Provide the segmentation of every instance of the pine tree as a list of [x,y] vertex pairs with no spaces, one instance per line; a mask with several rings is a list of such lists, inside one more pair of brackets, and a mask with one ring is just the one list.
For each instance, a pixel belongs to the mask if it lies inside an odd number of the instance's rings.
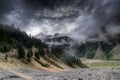
[[27,61],[30,62],[33,55],[33,53],[31,49],[30,49],[28,53],[27,54]]
[[35,53],[35,57],[38,61],[40,58],[40,56],[38,52]]
[[25,58],[25,52],[22,46],[20,45],[18,48],[18,55],[19,59]]

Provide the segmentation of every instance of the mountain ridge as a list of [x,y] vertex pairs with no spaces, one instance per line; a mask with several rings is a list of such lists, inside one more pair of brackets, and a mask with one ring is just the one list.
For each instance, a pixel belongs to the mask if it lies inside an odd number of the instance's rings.
[[[0,50],[1,54],[0,55],[3,55],[3,60],[10,62],[9,61],[8,59],[12,60],[13,58],[13,61],[15,57],[15,60],[21,61],[23,63],[28,65],[29,64],[33,66],[37,66],[36,67],[44,69],[51,68],[59,70],[62,70],[67,67],[71,68],[75,68],[86,67],[78,58],[68,55],[67,56],[65,55],[61,55],[65,53],[64,52],[60,50],[61,49],[55,47],[55,48],[50,49],[48,45],[49,44],[47,44],[43,42],[42,41],[42,40],[35,38],[29,35],[29,36],[24,32],[19,30],[19,29],[14,28],[11,24],[11,26],[7,25],[2,25],[1,23],[0,28]],[[58,56],[60,56],[64,57],[65,60],[61,60]],[[68,57],[71,59],[66,59],[66,57]],[[60,65],[64,65],[63,67]],[[15,53],[14,51],[15,49]]]
[[[79,56],[80,58],[82,57],[94,59],[114,59],[115,54],[113,52],[112,54],[112,50],[114,52],[113,48],[114,49],[117,45],[120,45],[120,34],[116,34],[115,36],[106,36],[106,39],[100,39],[99,37],[91,38],[82,43],[79,43],[79,39],[78,42],[74,39],[73,38],[66,35],[62,35],[58,34],[57,36],[51,35],[51,37],[46,37],[44,41],[47,43],[48,43],[48,45],[56,46],[59,47],[57,46],[62,45],[64,49],[62,50],[69,49],[67,50],[74,49],[74,54],[72,55]],[[118,47],[116,50],[119,49]],[[64,43],[62,42],[63,40],[64,42]],[[67,45],[67,46],[64,45],[68,44]],[[40,39],[39,37],[38,39]],[[58,43],[60,44],[57,44]]]

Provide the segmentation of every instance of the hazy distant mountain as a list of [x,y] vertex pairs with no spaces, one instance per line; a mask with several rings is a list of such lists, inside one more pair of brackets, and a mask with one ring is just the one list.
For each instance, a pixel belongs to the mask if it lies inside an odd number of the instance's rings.
[[94,58],[97,59],[95,58],[100,59],[120,59],[119,55],[120,55],[119,51],[120,47],[119,48],[120,42],[120,36],[118,35],[119,36],[109,38],[106,40],[99,41],[101,40],[96,41],[92,41],[90,40],[89,42],[89,40],[85,43],[81,44],[78,48],[76,54],[77,56],[81,57],[92,58],[90,59]]
[[[120,46],[119,48],[120,42],[120,35],[117,35],[112,37],[107,36],[107,39],[100,39],[96,37],[97,38],[92,38],[88,40],[84,43],[75,42],[77,41],[75,40],[74,39],[69,37],[70,36],[63,35],[56,33],[58,34],[52,35],[44,36],[44,43],[45,41],[48,45],[53,47],[54,46],[61,48],[61,47],[70,54],[73,55],[77,56],[82,57],[93,59],[93,58],[96,59],[116,59],[120,58],[118,56],[120,55],[119,53],[120,51],[119,52]],[[74,50],[74,51],[71,50],[75,49]],[[116,55],[117,57],[115,57]]]
[[41,33],[35,36],[35,37],[39,39],[40,39],[47,44],[49,44],[51,46],[65,46],[66,45],[67,46],[68,44],[69,46],[72,40],[71,38],[65,35],[64,35],[57,33],[53,35],[45,35]]

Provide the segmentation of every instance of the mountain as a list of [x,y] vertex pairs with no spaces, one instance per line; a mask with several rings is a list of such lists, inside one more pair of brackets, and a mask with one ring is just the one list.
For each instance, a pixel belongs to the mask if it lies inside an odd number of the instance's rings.
[[44,39],[43,36],[43,34],[41,38],[41,34],[39,34],[35,36],[34,37],[38,39],[42,39],[43,42],[47,44],[49,44],[47,45],[51,48],[57,48],[64,49],[68,48],[71,44],[73,40],[71,39],[73,38],[68,37],[68,36],[57,33],[53,35],[44,35]]
[[[58,69],[63,69],[67,67],[71,68],[86,67],[78,58],[70,55],[66,55],[62,49],[62,48],[55,46],[52,48],[49,47],[46,41],[47,39],[43,42],[41,39],[37,39],[37,38],[31,36],[31,35],[29,36],[24,32],[19,29],[15,28],[12,24],[11,26],[7,25],[0,24],[0,59],[1,57],[2,61],[6,61],[8,62],[12,60],[13,62],[14,60],[16,61],[24,63],[24,64],[33,66],[39,68],[45,69],[49,68]],[[49,37],[51,36],[46,36]],[[66,37],[65,39],[67,40]],[[42,33],[41,35],[43,35]],[[62,39],[61,40],[62,42]],[[62,55],[63,54],[65,55]]]
[[111,54],[114,56],[111,58],[116,59],[120,59],[120,44],[118,44],[110,51],[110,55]]
[[[104,56],[106,56],[104,51],[99,47],[98,48],[95,53],[91,58],[94,57],[92,58],[99,59],[105,59],[106,57]],[[88,56],[88,58],[89,58],[89,57]]]
[[119,52],[120,46],[119,47],[120,43],[120,35],[118,34],[115,36],[107,36],[107,39],[102,39],[96,38],[88,39],[86,42],[82,43],[77,42],[77,41],[70,37],[66,35],[62,35],[57,33],[57,34],[49,36],[47,36],[44,38],[44,42],[45,42],[52,48],[59,48],[59,49],[68,53],[72,55],[74,55],[78,57],[93,59],[120,59],[119,57],[120,53],[119,54],[120,50]]
[[113,38],[113,37],[108,38],[107,40],[96,41],[92,41],[90,40],[89,42],[89,40],[85,43],[81,44],[78,48],[76,52],[76,56],[77,55],[80,57],[84,57],[92,59],[120,59],[119,57],[116,58],[115,56],[119,56],[120,55],[119,51],[120,47],[119,48],[120,42],[120,37],[118,34],[118,36]]

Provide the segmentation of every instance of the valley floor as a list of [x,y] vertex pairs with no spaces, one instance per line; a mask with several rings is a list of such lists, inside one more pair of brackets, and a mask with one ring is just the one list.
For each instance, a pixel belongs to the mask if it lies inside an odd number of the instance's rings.
[[96,68],[101,67],[99,68],[103,67],[101,68],[110,67],[119,67],[120,65],[120,60],[101,60],[97,59],[99,60],[93,59],[81,59],[82,62],[86,65],[91,68],[92,67],[93,68],[94,67],[98,67]]
[[70,70],[59,72],[52,72],[42,71],[34,70],[22,69],[6,70],[0,70],[0,80],[120,80],[120,69],[119,67],[116,67],[112,68],[96,68],[84,69],[80,69]]
[[41,69],[36,69],[32,66],[28,65],[26,65],[16,60],[15,61],[17,62],[12,63],[14,62],[9,63],[11,62],[0,62],[0,80],[120,80],[120,61],[116,61],[112,60],[108,61],[104,60],[93,60],[85,59],[81,59],[83,63],[87,65],[87,66],[91,68],[89,68],[81,69],[83,68],[77,69],[71,69],[73,68],[65,69],[60,71],[52,70],[52,72]]

